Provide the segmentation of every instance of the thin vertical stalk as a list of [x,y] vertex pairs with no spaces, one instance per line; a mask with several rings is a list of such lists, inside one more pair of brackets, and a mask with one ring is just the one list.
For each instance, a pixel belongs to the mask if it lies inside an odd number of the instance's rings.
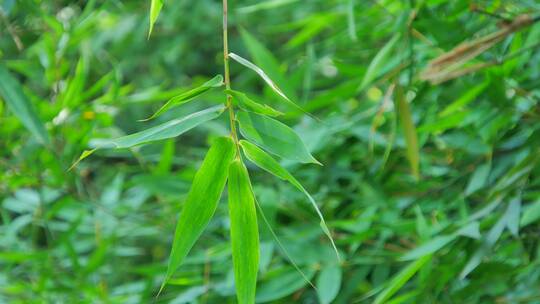
[[[224,80],[226,89],[231,89],[230,76],[229,60],[228,37],[228,0],[223,0],[223,45],[224,67]],[[226,106],[229,112],[229,118],[231,130],[231,136],[236,146],[237,152],[237,158],[241,157],[240,156],[240,152],[237,133],[236,129],[235,118],[235,114],[231,95],[227,94]]]

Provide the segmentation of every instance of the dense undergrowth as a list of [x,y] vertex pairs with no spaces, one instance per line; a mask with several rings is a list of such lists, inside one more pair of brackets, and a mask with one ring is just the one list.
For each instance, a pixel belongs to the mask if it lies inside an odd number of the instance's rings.
[[[341,258],[337,257],[307,196],[294,185],[271,176],[244,157],[257,200],[260,249],[256,302],[265,303],[540,303],[540,237],[539,130],[540,24],[531,20],[540,15],[540,5],[533,1],[410,1],[298,0],[229,1],[229,50],[259,66],[287,97],[311,114],[300,112],[250,69],[231,61],[231,84],[254,100],[285,114],[277,118],[298,133],[309,151],[324,166],[308,165],[282,158],[280,162],[312,196],[324,216]],[[230,133],[229,118],[224,114],[174,138],[125,149],[100,149],[68,171],[83,151],[106,145],[109,140],[203,110],[220,108],[227,95],[215,84],[194,99],[144,122],[168,100],[223,74],[222,1],[167,0],[148,39],[149,1],[4,1],[0,5],[0,303],[232,303],[236,302],[227,194],[223,195],[207,228],[156,300],[155,296],[167,273],[167,263],[177,221],[194,178],[210,146]],[[443,66],[434,61],[466,40],[479,52],[470,58],[454,51]],[[498,38],[492,45],[481,38],[505,29],[527,13],[531,22]]]

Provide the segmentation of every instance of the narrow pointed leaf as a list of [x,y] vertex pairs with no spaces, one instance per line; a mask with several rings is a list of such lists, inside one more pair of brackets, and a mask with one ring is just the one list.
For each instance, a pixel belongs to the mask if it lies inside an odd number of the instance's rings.
[[457,238],[457,235],[445,235],[436,237],[421,245],[408,252],[399,259],[402,261],[415,260],[425,255],[434,253],[448,244]]
[[200,86],[183,93],[174,97],[170,99],[157,111],[150,117],[140,121],[147,121],[155,118],[162,114],[171,108],[188,102],[211,89],[219,87],[223,85],[223,77],[220,75],[218,75],[213,78]]
[[50,142],[48,134],[44,125],[38,116],[35,110],[25,94],[20,84],[3,65],[0,65],[0,96],[6,103],[9,109],[41,144],[47,144]]
[[327,225],[321,212],[314,199],[300,183],[284,168],[273,158],[263,150],[257,146],[245,140],[240,140],[240,145],[247,159],[255,164],[262,169],[274,175],[279,178],[289,182],[306,196],[314,208],[320,220],[320,226],[330,241],[338,259],[340,259],[339,254]]
[[151,0],[149,27],[148,38],[151,34],[153,30],[154,24],[156,22],[163,5],[163,0]]
[[416,179],[419,179],[419,153],[417,133],[412,117],[412,114],[409,105],[407,101],[402,87],[398,85],[396,88],[396,104],[399,118],[404,134],[406,143],[407,157],[408,158],[412,173]]
[[226,108],[222,106],[217,106],[194,113],[182,118],[174,119],[146,130],[104,142],[105,146],[108,146],[112,148],[127,148],[150,142],[174,137],[178,136],[200,124],[209,120],[211,120],[219,116]]
[[376,298],[373,303],[376,304],[384,303],[387,301],[409,281],[419,269],[431,259],[431,255],[426,255],[411,263],[398,274],[390,280],[388,284],[380,294]]
[[244,58],[236,54],[230,52],[229,57],[233,59],[239,63],[252,70],[258,74],[275,92],[285,99],[290,102],[292,102],[282,91],[272,80],[263,70],[251,62]]
[[177,137],[178,136],[207,121],[217,118],[225,110],[225,106],[217,106],[194,113],[182,118],[174,119],[164,123],[139,132],[115,139],[105,140],[99,140],[96,149],[84,151],[77,161],[72,165],[71,169],[82,160],[90,155],[98,149],[107,148],[112,148],[116,149],[125,148],[130,148],[139,145],[159,140]]
[[272,80],[261,68],[244,58],[234,53],[229,53],[229,57],[233,59],[239,63],[247,67],[257,73],[267,84],[270,88],[280,96],[281,96],[286,103],[296,109],[308,115],[313,118],[318,120],[316,117],[309,113],[290,99],[285,94]]
[[225,90],[226,93],[231,95],[236,104],[241,108],[246,111],[250,111],[258,114],[265,115],[274,117],[282,115],[284,114],[280,112],[265,104],[263,105],[254,101],[245,94],[237,91],[231,90]]
[[396,43],[399,39],[399,35],[397,34],[391,38],[385,45],[375,56],[371,62],[364,76],[359,90],[363,90],[369,85],[377,78],[381,75],[381,71]]
[[283,91],[291,100],[298,100],[298,97],[295,91],[294,85],[289,81],[284,72],[282,64],[262,42],[258,40],[246,30],[241,28],[240,33],[245,46],[254,63],[264,71]]
[[167,270],[166,276],[161,288],[161,290],[181,264],[211,219],[216,209],[227,179],[229,165],[235,157],[235,149],[233,141],[229,138],[222,137],[217,139],[212,145],[207,154],[201,166],[196,174],[180,215],[177,224]]
[[234,160],[229,167],[229,179],[228,184],[229,206],[230,224],[233,262],[235,278],[235,284],[238,302],[240,304],[245,304],[254,303],[259,262],[259,237],[255,204],[248,173],[246,167],[238,160]]
[[301,138],[290,128],[284,124],[274,119],[253,113],[239,112],[237,118],[240,125],[241,132],[243,136],[262,147],[266,150],[274,154],[283,158],[304,163],[313,163],[320,164],[310,153],[307,149]]

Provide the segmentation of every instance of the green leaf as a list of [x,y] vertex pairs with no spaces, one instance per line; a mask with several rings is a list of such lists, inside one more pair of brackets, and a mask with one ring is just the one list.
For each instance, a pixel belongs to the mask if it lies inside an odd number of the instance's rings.
[[381,71],[396,43],[399,39],[399,34],[395,34],[376,55],[371,62],[364,76],[361,84],[359,90],[360,91],[364,89],[373,82],[376,78],[380,76]]
[[298,100],[298,96],[296,95],[294,85],[292,85],[289,79],[283,73],[282,65],[267,47],[265,46],[246,30],[240,29],[241,36],[246,48],[255,64],[263,70],[279,87],[283,89],[283,92],[293,100]]
[[320,220],[320,226],[330,241],[339,261],[339,254],[323,216],[312,196],[307,191],[292,175],[267,153],[257,146],[245,140],[240,140],[240,145],[248,160],[252,162],[262,169],[274,175],[279,178],[289,182],[306,196],[314,208]]
[[151,128],[132,134],[115,139],[107,140],[100,140],[96,149],[84,151],[77,161],[72,165],[70,169],[76,165],[82,160],[90,155],[98,149],[107,148],[112,148],[116,149],[125,148],[129,148],[154,141],[177,137],[178,136],[207,121],[217,118],[226,109],[223,105],[210,108],[189,115],[183,118],[174,119]]
[[487,184],[487,182],[491,169],[491,163],[487,163],[479,166],[476,169],[472,175],[469,181],[465,191],[465,195],[469,195],[475,192],[483,187]]
[[[259,290],[256,297],[256,303],[261,303],[270,302],[287,296],[304,287],[308,283],[303,279],[302,275],[293,268],[285,268],[283,271],[272,277],[262,282],[259,287]],[[313,269],[307,269],[305,272],[308,279],[310,279],[314,276],[315,272]]]
[[317,120],[319,120],[316,117],[309,113],[290,99],[283,92],[272,80],[264,71],[264,70],[252,63],[246,59],[234,53],[229,53],[229,57],[233,59],[239,63],[247,67],[255,72],[268,84],[270,88],[280,96],[281,96],[286,103],[296,109],[304,113]]
[[216,209],[227,180],[229,166],[235,156],[235,147],[233,141],[229,138],[221,137],[214,142],[208,152],[201,166],[195,176],[177,223],[174,239],[168,265],[167,273],[160,289],[160,292],[183,261],[211,219]]
[[182,118],[174,119],[146,130],[125,136],[115,139],[104,141],[103,145],[113,148],[128,148],[150,142],[160,140],[176,137],[197,126],[202,123],[217,118],[225,110],[225,106],[217,106],[194,113]]
[[233,263],[234,267],[235,281],[238,303],[243,304],[254,303],[256,291],[257,276],[259,261],[259,237],[255,204],[248,173],[243,163],[239,160],[234,160],[229,167],[229,179],[228,184],[229,206],[230,223]]
[[475,100],[489,85],[489,80],[481,84],[474,87],[470,89],[459,98],[455,101],[446,107],[440,114],[441,117],[450,115],[462,109],[471,102]]
[[419,169],[419,151],[417,134],[415,126],[413,121],[411,112],[402,87],[399,85],[397,85],[396,90],[396,106],[400,122],[403,129],[404,134],[406,143],[407,155],[411,169],[412,173],[418,181],[420,176]]
[[256,102],[251,99],[245,94],[237,91],[231,90],[225,90],[225,93],[230,94],[233,98],[233,99],[239,107],[246,111],[249,111],[263,115],[271,116],[273,117],[282,115],[284,114],[280,112],[267,105],[266,104],[262,105]]
[[457,238],[457,235],[445,235],[436,237],[421,245],[415,248],[408,252],[399,259],[402,261],[415,260],[428,254],[431,254],[437,251],[452,241]]
[[170,99],[157,111],[150,117],[140,121],[147,121],[155,118],[162,114],[172,107],[180,105],[188,102],[192,100],[198,96],[204,93],[213,88],[221,87],[223,84],[223,77],[220,75],[218,75],[213,78],[200,86],[183,93],[174,97]]
[[506,215],[506,219],[507,227],[511,234],[517,237],[519,233],[519,228],[521,208],[521,198],[517,198],[513,199],[509,204],[508,209]]
[[336,264],[332,264],[324,267],[319,274],[316,281],[317,289],[317,293],[319,300],[321,304],[329,304],[334,300],[338,293],[341,286],[342,272],[340,266]]
[[537,200],[537,201],[533,203],[525,209],[522,215],[520,222],[520,227],[524,227],[537,221],[540,219],[540,200]]
[[153,30],[154,24],[156,22],[162,8],[163,4],[163,0],[151,0],[150,14],[148,38],[149,38]]
[[41,144],[49,144],[50,142],[48,134],[44,125],[38,116],[35,110],[25,94],[20,84],[15,77],[14,78],[4,66],[0,64],[0,95],[5,101],[9,109],[22,123]]
[[387,301],[409,281],[419,269],[431,259],[431,255],[427,255],[411,263],[398,274],[394,277],[391,280],[381,293],[377,296],[373,303],[375,304],[379,304],[383,303]]
[[253,113],[243,112],[239,112],[237,116],[242,135],[251,141],[259,145],[268,151],[283,158],[304,163],[313,163],[320,164],[310,153],[307,149],[301,138],[290,128],[284,124],[274,119]]

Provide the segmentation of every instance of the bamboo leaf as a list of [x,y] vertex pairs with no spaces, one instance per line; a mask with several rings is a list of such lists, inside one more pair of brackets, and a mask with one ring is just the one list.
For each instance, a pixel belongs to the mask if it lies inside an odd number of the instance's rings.
[[338,294],[341,286],[342,272],[340,266],[336,264],[332,264],[327,266],[322,269],[317,278],[317,294],[321,304],[328,304],[332,302]]
[[237,105],[241,108],[246,111],[250,111],[258,114],[265,115],[274,117],[282,115],[284,114],[280,112],[267,105],[266,104],[262,105],[254,101],[245,94],[237,91],[231,90],[225,90],[225,93],[230,94],[233,98]]
[[448,105],[445,109],[441,111],[440,116],[442,117],[450,115],[462,109],[477,98],[480,94],[486,90],[490,83],[488,80],[470,89],[459,98],[455,101]]
[[321,212],[314,199],[300,183],[284,168],[273,158],[263,150],[254,144],[244,140],[240,140],[240,145],[248,160],[252,162],[262,169],[281,179],[289,182],[306,196],[315,210],[320,220],[320,226],[330,241],[335,252],[338,260],[340,259],[339,254],[327,225]]
[[188,102],[192,100],[198,96],[204,93],[213,88],[221,87],[223,84],[223,77],[220,75],[218,75],[213,78],[200,86],[178,95],[170,99],[157,111],[150,117],[140,121],[147,121],[155,118],[162,114],[171,108]]
[[320,120],[309,113],[290,99],[283,92],[272,80],[261,68],[244,58],[234,53],[229,53],[229,57],[241,64],[257,73],[270,87],[272,90],[282,97],[285,102],[289,105],[305,114],[306,114],[315,119]]
[[432,254],[442,248],[449,243],[456,239],[459,236],[454,234],[452,235],[448,235],[440,236],[436,237],[421,245],[408,252],[399,259],[402,261],[415,260],[419,258],[428,254]]
[[412,173],[418,181],[420,176],[419,169],[419,154],[418,141],[416,129],[412,118],[412,114],[407,101],[402,87],[398,85],[396,88],[396,106],[400,122],[403,129],[404,134],[406,143],[407,155],[411,169]]
[[[283,92],[272,80],[263,70],[256,65],[244,58],[234,53],[229,53],[229,57],[233,59],[239,63],[252,70],[258,74],[276,93],[289,102],[292,103],[292,102]],[[293,103],[296,107],[298,107],[297,105]]]
[[35,110],[25,94],[20,84],[3,65],[0,64],[0,95],[5,101],[9,109],[41,144],[49,144],[50,142],[48,134],[44,125],[38,116]]
[[431,255],[426,255],[411,263],[398,274],[394,277],[391,280],[381,293],[377,296],[373,303],[378,304],[384,303],[390,299],[398,290],[410,280],[419,269],[431,259]]
[[176,137],[207,121],[217,118],[225,110],[225,106],[217,106],[194,113],[182,118],[174,119],[164,123],[136,133],[114,139],[104,140],[96,140],[98,144],[96,148],[92,150],[88,150],[84,151],[77,161],[72,165],[70,169],[77,165],[80,161],[89,156],[98,149],[109,148],[117,149],[124,148],[130,148],[139,145],[155,141]]
[[149,38],[153,30],[154,24],[156,22],[162,8],[163,4],[163,0],[151,0],[150,15],[150,19],[148,37]]
[[399,39],[399,34],[395,34],[375,56],[368,67],[361,84],[359,89],[360,91],[364,89],[374,81],[378,77],[381,75],[381,71],[395,45]]
[[307,149],[301,138],[290,128],[284,124],[274,119],[253,113],[243,112],[239,112],[237,116],[242,135],[251,141],[259,145],[268,151],[283,158],[304,163],[313,163],[320,164],[311,154]]
[[184,259],[211,219],[216,209],[227,179],[229,165],[235,156],[235,149],[233,141],[229,138],[222,137],[217,139],[212,145],[207,154],[201,166],[195,176],[191,187],[178,220],[166,275],[161,287],[160,292],[177,269],[182,263]]
[[234,160],[229,167],[229,180],[228,184],[229,206],[230,224],[233,262],[235,278],[235,285],[239,304],[246,304],[253,303],[255,299],[257,276],[259,261],[259,237],[255,204],[248,173],[243,163],[238,160]]
[[295,87],[286,76],[282,65],[272,53],[270,50],[247,31],[243,29],[240,29],[242,40],[254,63],[259,67],[283,90],[284,94],[293,100],[298,100],[298,97],[295,91]]

